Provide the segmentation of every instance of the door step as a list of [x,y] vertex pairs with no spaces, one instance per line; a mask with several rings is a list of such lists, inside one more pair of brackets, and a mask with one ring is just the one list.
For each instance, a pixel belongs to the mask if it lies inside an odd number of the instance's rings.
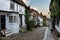
[[2,29],[1,34],[7,36],[5,37],[12,35],[13,33],[9,30],[7,30],[3,31]]
[[6,37],[12,35],[13,33],[9,30],[5,30],[5,35]]

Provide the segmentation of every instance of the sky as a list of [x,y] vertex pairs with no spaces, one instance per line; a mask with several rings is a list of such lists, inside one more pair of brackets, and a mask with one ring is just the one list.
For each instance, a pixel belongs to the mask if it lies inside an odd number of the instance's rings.
[[49,6],[50,0],[30,0],[30,6],[35,7],[41,12],[45,15],[49,15],[47,14],[49,10]]

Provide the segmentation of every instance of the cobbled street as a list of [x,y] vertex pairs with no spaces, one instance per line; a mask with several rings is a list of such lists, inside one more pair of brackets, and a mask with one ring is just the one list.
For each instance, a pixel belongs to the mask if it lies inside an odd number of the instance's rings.
[[21,33],[20,31],[20,34],[9,37],[5,38],[6,39],[2,38],[5,40],[43,40],[46,28],[47,27],[37,27],[39,28],[34,28],[33,31],[29,31],[25,33]]

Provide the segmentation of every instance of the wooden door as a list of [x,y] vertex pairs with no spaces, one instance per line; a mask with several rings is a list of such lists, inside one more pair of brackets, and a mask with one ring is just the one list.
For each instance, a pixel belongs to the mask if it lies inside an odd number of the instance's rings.
[[1,30],[5,29],[6,25],[6,22],[5,15],[1,15]]

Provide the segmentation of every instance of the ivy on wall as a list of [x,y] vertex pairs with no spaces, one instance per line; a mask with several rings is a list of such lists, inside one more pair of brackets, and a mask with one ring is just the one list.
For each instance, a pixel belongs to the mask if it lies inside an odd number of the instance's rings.
[[25,19],[27,27],[27,30],[30,30],[28,31],[32,30],[32,29],[34,25],[34,20],[30,20],[31,12],[29,9],[26,9],[25,12]]

